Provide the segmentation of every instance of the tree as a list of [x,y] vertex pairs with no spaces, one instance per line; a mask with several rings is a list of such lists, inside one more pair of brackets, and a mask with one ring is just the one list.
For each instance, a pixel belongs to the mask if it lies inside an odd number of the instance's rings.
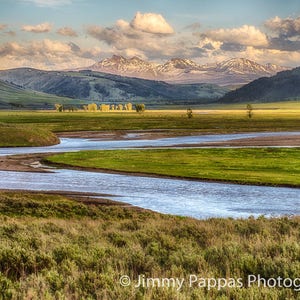
[[100,106],[100,110],[103,112],[108,112],[110,109],[110,105],[106,104],[101,104]]
[[247,110],[247,115],[249,119],[251,119],[253,115],[253,108],[251,104],[247,104],[246,108]]
[[90,103],[92,104],[88,104],[88,111],[97,111],[98,108],[96,103]]
[[135,106],[136,112],[141,113],[145,111],[145,104],[135,104]]
[[127,103],[126,105],[125,103],[125,108],[127,111],[131,111],[132,109],[132,103]]
[[190,120],[193,116],[193,112],[191,108],[188,108],[187,111],[187,116]]
[[55,104],[55,107],[56,111],[61,112],[63,111],[63,105],[61,104]]

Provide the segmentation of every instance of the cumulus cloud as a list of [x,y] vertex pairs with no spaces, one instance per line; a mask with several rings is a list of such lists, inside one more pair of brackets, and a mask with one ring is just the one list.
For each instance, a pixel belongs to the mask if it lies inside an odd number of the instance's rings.
[[0,24],[0,30],[2,30],[6,28],[8,26],[5,24]]
[[277,16],[265,22],[265,26],[271,31],[285,37],[291,37],[300,36],[300,17],[298,17],[294,19],[290,18],[281,19],[281,18]]
[[149,13],[144,13],[137,12],[134,18],[131,22],[130,24],[134,29],[150,33],[157,34],[170,34],[175,33],[173,29],[167,22],[161,14]]
[[72,28],[68,27],[62,27],[64,28],[59,28],[57,31],[57,33],[63,36],[76,37],[78,36],[76,32],[76,30],[75,32]]
[[46,22],[47,23],[43,23],[35,25],[23,25],[22,28],[23,31],[31,32],[36,33],[43,33],[51,31],[52,27],[52,25]]
[[[140,21],[147,19],[149,14],[143,14],[137,13],[133,20],[130,23],[125,20],[118,20],[113,26],[105,27],[93,25],[86,28],[87,34],[101,42],[106,44],[111,47],[111,52],[126,56],[130,56],[130,54],[135,54],[141,57],[151,59],[161,59],[181,56],[192,57],[199,55],[202,55],[202,52],[196,44],[185,38],[181,38],[180,35],[171,34],[172,30],[166,26],[162,26],[162,22],[159,26],[155,26],[150,29],[148,25],[151,24],[147,21],[143,22]],[[141,18],[140,19],[139,14],[145,17]]]
[[0,46],[0,55],[2,68],[11,67],[31,66],[33,67],[45,69],[57,69],[76,68],[82,66],[87,66],[93,64],[95,59],[99,57],[101,50],[100,48],[82,49],[77,45],[73,43],[65,43],[58,41],[45,39],[41,41],[31,41],[27,43],[22,43],[12,42],[6,43]]
[[212,30],[205,32],[205,36],[206,36],[216,41],[220,41],[224,43],[233,44],[239,44],[245,46],[263,47],[268,45],[268,40],[266,35],[258,29],[256,27],[247,25],[243,25],[242,27],[230,29],[222,29]]
[[266,21],[265,24],[266,28],[269,29],[271,35],[269,39],[270,39],[270,43],[269,48],[274,49],[285,51],[299,51],[300,47],[300,16],[294,19],[290,18],[281,19],[281,18],[277,16],[273,18]]
[[207,37],[204,37],[202,36],[199,41],[197,45],[198,45],[198,47],[210,50],[219,50],[223,43],[222,42],[213,40]]
[[285,51],[299,51],[300,47],[300,41],[298,40],[291,40],[284,38],[281,36],[279,37],[275,37],[270,39],[270,44],[268,48],[271,49],[275,49]]
[[24,2],[32,3],[40,7],[54,7],[68,5],[72,3],[72,0],[20,0]]
[[[167,57],[178,56],[182,56],[184,51],[183,46],[180,42],[172,39],[169,35],[153,34],[137,30],[133,28],[126,21],[120,20],[112,27],[90,26],[86,29],[88,34],[101,42],[104,42],[112,48],[112,52],[123,55],[128,56],[128,54],[136,53],[141,57],[147,57],[151,59],[161,59]],[[185,49],[187,46],[188,42],[185,42]]]

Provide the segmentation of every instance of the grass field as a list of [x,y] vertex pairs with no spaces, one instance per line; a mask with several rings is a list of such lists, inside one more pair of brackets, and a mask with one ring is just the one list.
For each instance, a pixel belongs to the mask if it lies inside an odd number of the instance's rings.
[[150,111],[140,114],[133,112],[129,113],[121,112],[115,113],[87,112],[60,113],[56,112],[36,111],[22,112],[14,111],[12,112],[0,111],[0,121],[5,123],[20,124],[23,126],[33,126],[37,128],[45,128],[54,132],[78,130],[128,130],[163,129],[180,131],[184,134],[192,131],[208,133],[246,132],[263,131],[293,131],[300,130],[300,109],[286,109],[272,110],[266,109],[254,110],[253,118],[249,119],[246,114],[246,109],[241,110],[208,110],[194,111],[193,118],[188,119],[185,111]]
[[48,130],[39,128],[36,128],[32,126],[27,126],[25,127],[20,125],[8,124],[0,123],[0,147],[9,147],[32,146],[45,146],[49,145],[58,144],[59,140],[55,134]]
[[73,153],[60,154],[48,157],[46,161],[57,164],[91,168],[97,168],[120,171],[181,177],[186,178],[193,178],[209,180],[216,180],[247,184],[272,185],[284,185],[300,187],[300,148],[248,148],[243,149],[175,149],[143,150],[124,150],[102,151],[84,151]]
[[[110,299],[126,300],[131,299],[155,300],[192,299],[196,300],[221,299],[248,300],[253,299],[297,299],[296,285],[291,288],[265,288],[253,283],[250,287],[237,288],[198,287],[195,282],[190,288],[188,282],[190,275],[195,275],[199,278],[240,278],[246,287],[248,275],[260,274],[262,278],[289,278],[293,280],[299,276],[300,268],[298,239],[300,228],[300,219],[296,217],[292,218],[256,219],[250,218],[246,220],[220,219],[201,220],[171,216],[130,208],[81,203],[69,197],[64,196],[13,192],[0,192],[0,298],[5,300],[14,299]],[[179,292],[176,288],[134,287],[139,275],[162,278],[182,278],[186,280]],[[119,280],[121,275],[128,275],[133,283],[127,287],[121,287]]]

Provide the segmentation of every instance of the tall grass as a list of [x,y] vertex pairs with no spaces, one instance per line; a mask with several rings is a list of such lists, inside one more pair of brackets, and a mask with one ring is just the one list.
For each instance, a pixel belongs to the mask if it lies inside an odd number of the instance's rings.
[[45,146],[57,144],[59,143],[59,139],[55,134],[50,131],[46,129],[37,128],[34,126],[27,126],[25,127],[21,125],[8,124],[0,123],[0,147],[8,147],[31,146]]
[[[296,299],[298,294],[291,288],[260,288],[255,285],[250,287],[213,289],[185,286],[178,291],[174,288],[144,287],[135,288],[138,276],[143,274],[147,277],[169,277],[187,278],[191,273],[201,277],[229,278],[229,277],[246,279],[249,274],[259,274],[263,277],[268,278],[280,276],[294,278],[299,277],[300,270],[299,243],[300,218],[296,217],[291,218],[257,219],[250,218],[246,220],[221,219],[197,220],[160,214],[128,207],[88,204],[63,196],[9,192],[0,192],[0,299],[155,299]],[[119,282],[120,276],[127,274],[134,283],[128,287],[122,287]]]

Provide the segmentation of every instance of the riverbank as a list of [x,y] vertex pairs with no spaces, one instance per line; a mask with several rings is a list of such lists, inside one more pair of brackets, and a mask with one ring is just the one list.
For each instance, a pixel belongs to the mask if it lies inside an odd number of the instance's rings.
[[28,147],[43,146],[47,146],[54,145],[59,143],[59,138],[52,132],[46,129],[37,128],[33,126],[26,126],[11,124],[0,123],[0,147]]

